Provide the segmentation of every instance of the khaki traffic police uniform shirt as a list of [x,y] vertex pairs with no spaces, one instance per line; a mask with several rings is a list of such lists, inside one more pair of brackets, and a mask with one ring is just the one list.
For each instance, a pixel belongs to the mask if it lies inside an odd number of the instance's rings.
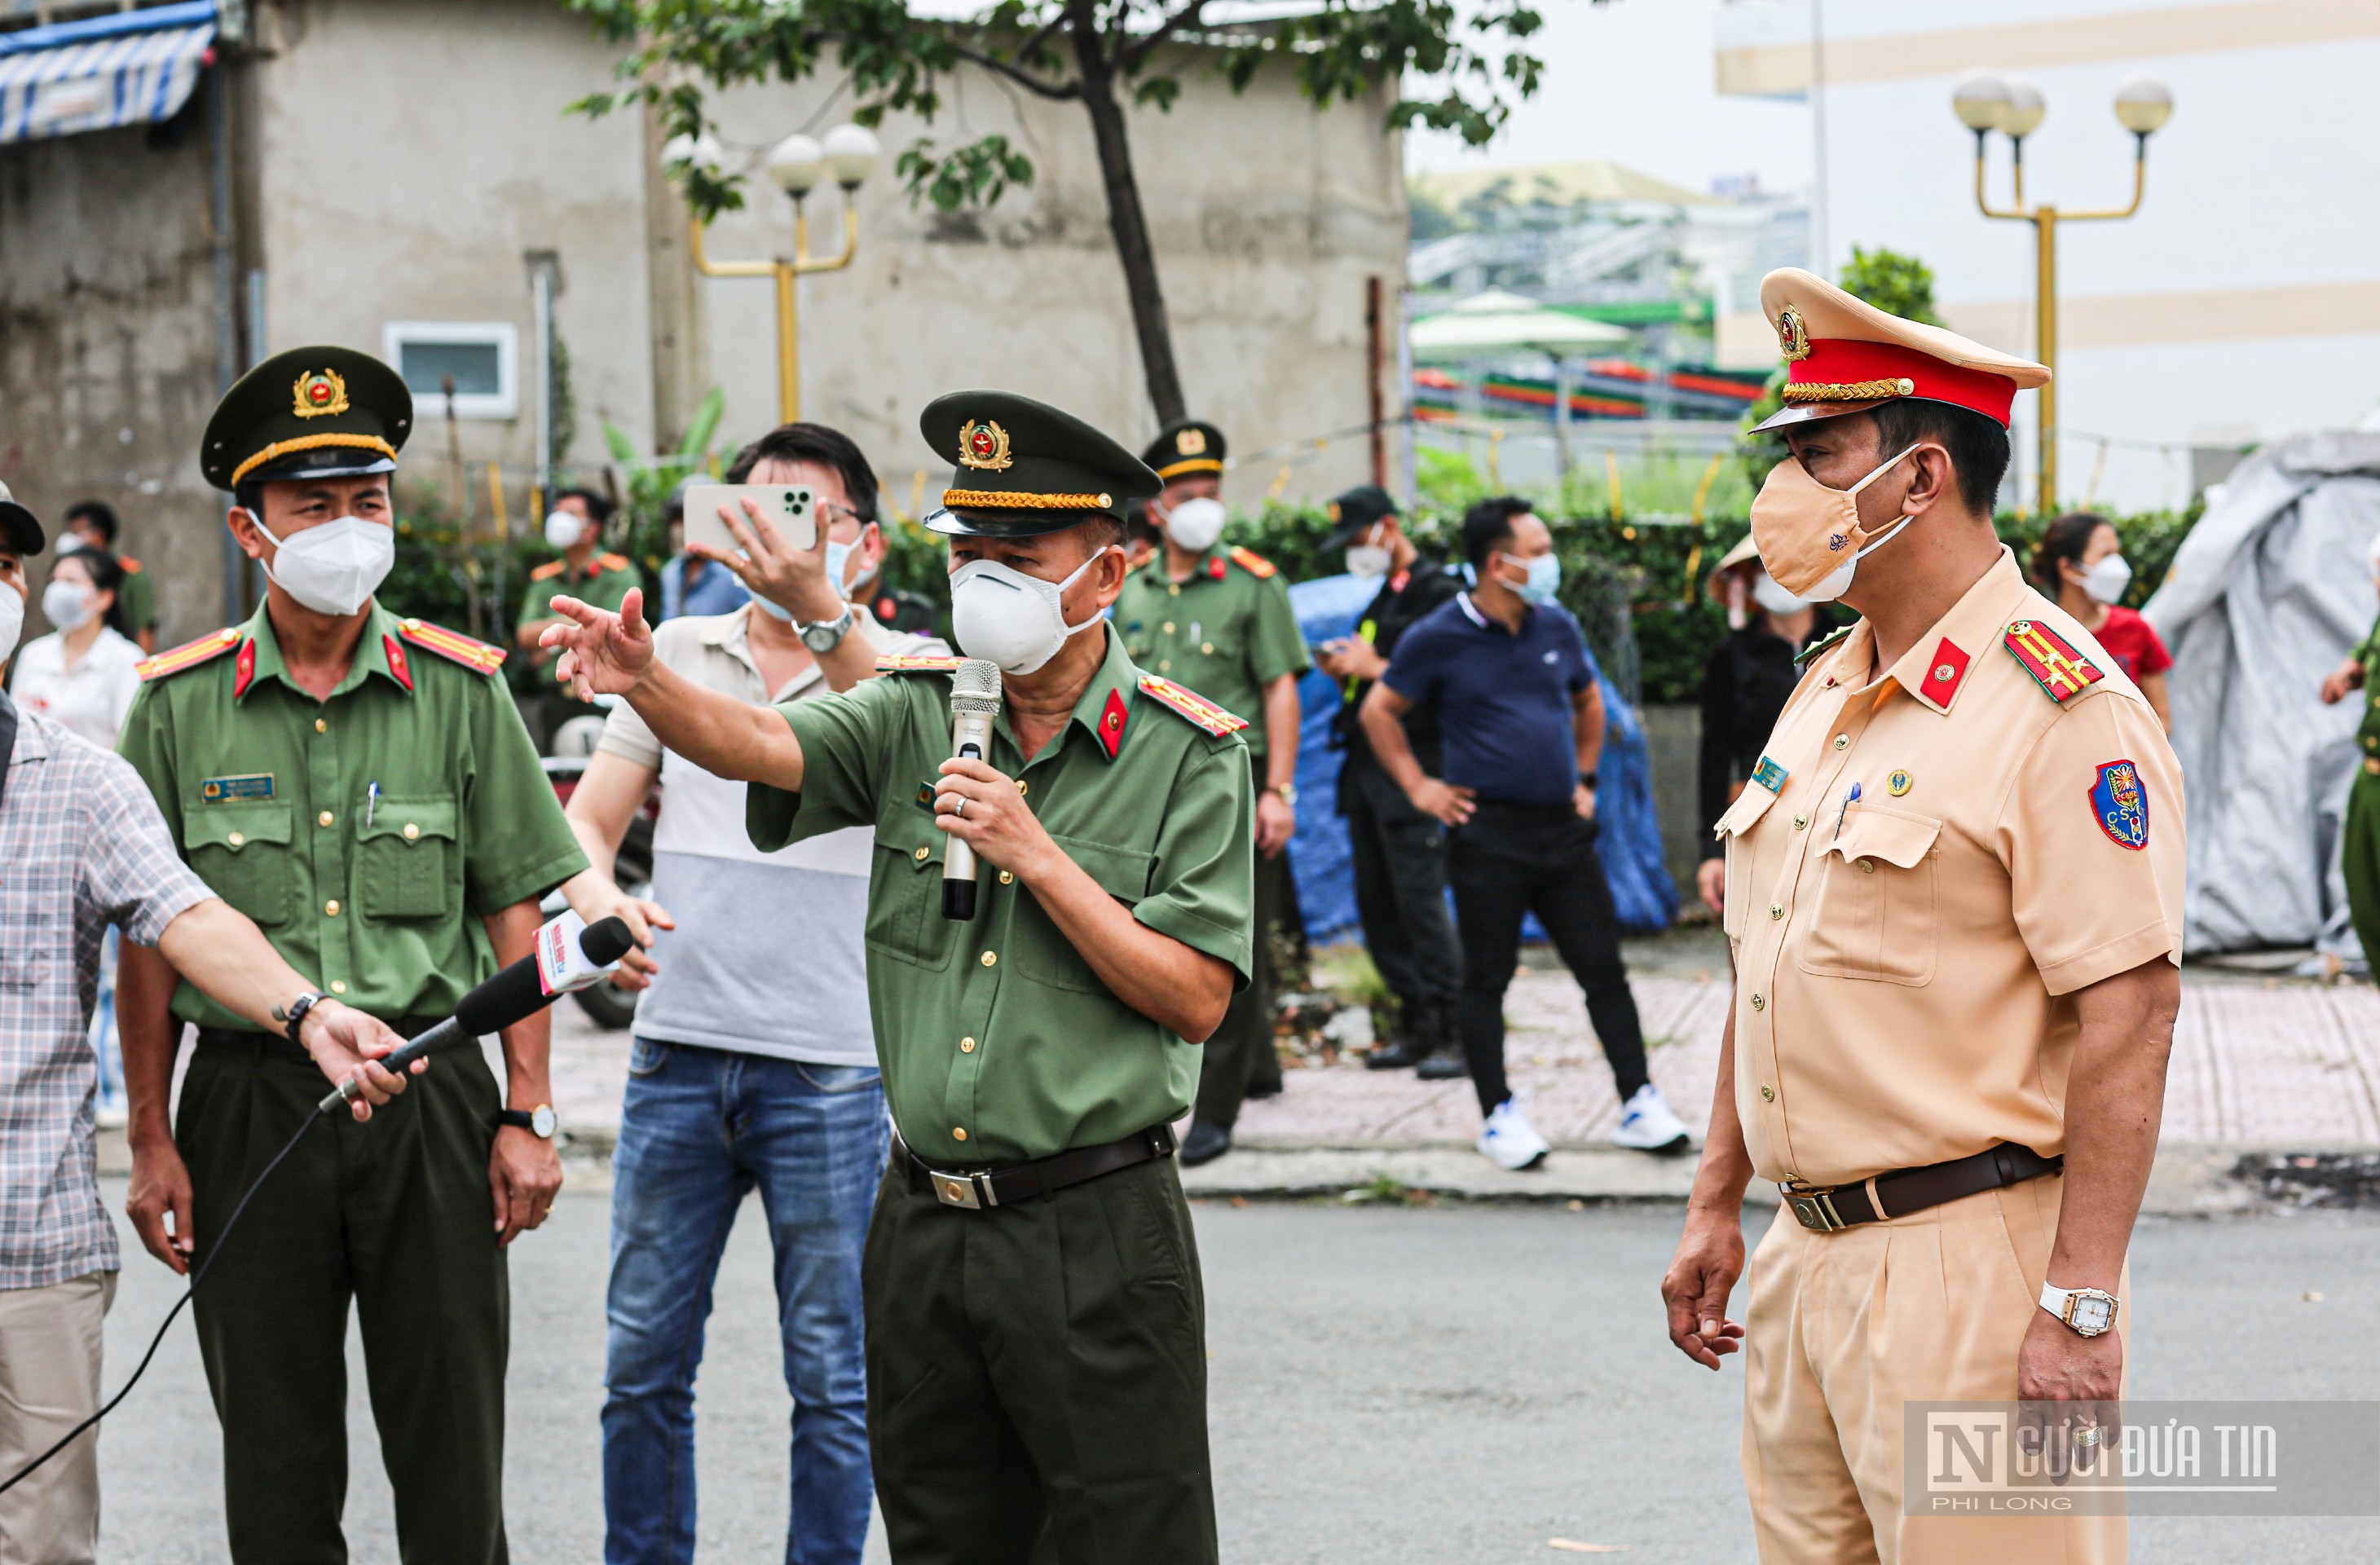
[[[1187,1112],[1199,1074],[1200,1049],[1113,996],[1027,891],[986,865],[976,919],[954,923],[940,912],[947,835],[933,824],[932,792],[952,746],[948,672],[892,672],[839,693],[779,705],[804,751],[804,787],[798,795],[756,782],[747,791],[749,836],[763,852],[836,828],[870,827],[874,838],[866,937],[871,1015],[891,1111],[905,1141],[940,1166],[1008,1162],[1111,1142]],[[1065,727],[1026,764],[1002,710],[987,761],[1013,779],[1058,847],[1146,925],[1248,974],[1254,798],[1245,746],[1227,717],[1185,694],[1172,699],[1206,710],[1205,726],[1149,690],[1118,637],[1107,632],[1106,656]]]
[[1127,579],[1111,615],[1132,659],[1141,667],[1185,686],[1251,724],[1243,736],[1251,754],[1262,756],[1268,746],[1261,694],[1265,685],[1285,673],[1302,673],[1313,665],[1282,578],[1269,563],[1244,549],[1219,545],[1199,558],[1187,579],[1176,584],[1167,576],[1163,547]]
[[[184,859],[229,904],[254,920],[295,970],[357,1008],[384,1019],[442,1014],[495,967],[481,917],[543,893],[587,866],[497,670],[502,655],[436,626],[400,619],[374,604],[346,677],[322,701],[289,678],[265,606],[225,637],[227,651],[149,678],[133,704],[118,746],[153,792]],[[175,1013],[202,1026],[249,1030],[251,1025],[184,983],[176,993]],[[482,661],[468,667],[407,637],[423,635]]]
[[[2005,549],[1998,562],[1881,678],[1870,680],[1875,637],[1864,621],[1813,661],[1779,720],[1759,771],[1781,769],[1774,790],[1755,777],[1717,827],[1728,844],[1725,926],[1739,966],[1734,1014],[1737,1105],[1752,1161],[1762,1179],[1836,1184],[1965,1156],[2007,1140],[2051,1156],[2064,1150],[2064,1086],[2077,1033],[2073,992],[2155,959],[2180,960],[2184,863],[2182,779],[2173,751],[2145,699],[2078,624],[2028,587]],[[2059,704],[2003,646],[2011,624],[2036,620],[2088,656],[2103,676]],[[2145,800],[2144,841],[2134,847],[2101,819],[2113,796],[2102,768],[2133,766]]]

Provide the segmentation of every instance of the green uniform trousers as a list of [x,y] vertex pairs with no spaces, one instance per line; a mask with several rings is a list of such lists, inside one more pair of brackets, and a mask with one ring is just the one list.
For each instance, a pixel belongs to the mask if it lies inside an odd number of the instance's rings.
[[[1221,1025],[1204,1045],[1195,1112],[1196,1119],[1228,1129],[1233,1126],[1251,1086],[1280,1087],[1281,1069],[1274,1031],[1278,970],[1275,953],[1277,930],[1294,909],[1295,889],[1287,847],[1270,858],[1259,850],[1254,854],[1253,906],[1250,982],[1232,999]],[[1252,757],[1258,789],[1263,785],[1263,757]]]
[[1189,1211],[1171,1158],[1133,1167],[1020,1204],[978,1211],[948,1207],[911,1179],[898,1155],[880,1188],[863,1259],[868,1425],[876,1487],[896,1565],[1209,1565],[1219,1559],[1208,1440],[1202,1287]]
[[2352,923],[2362,945],[2365,960],[2380,975],[2380,776],[2360,770],[2351,784],[2344,827],[2343,867]]
[[[488,1165],[500,1104],[496,1085],[478,1048],[446,1050],[365,1124],[341,1113],[312,1128],[259,1191],[194,1303],[196,1332],[223,1435],[229,1556],[238,1565],[343,1565],[349,1556],[340,1526],[347,1481],[346,1340],[350,1299],[359,1314],[371,1404],[394,1494],[399,1558],[409,1565],[500,1565],[507,1559],[501,1487],[508,1329],[508,1270],[495,1238]],[[189,1064],[178,1109],[176,1138],[193,1178],[198,1257],[202,1260],[244,1193],[328,1089],[321,1072],[283,1038],[206,1031]]]

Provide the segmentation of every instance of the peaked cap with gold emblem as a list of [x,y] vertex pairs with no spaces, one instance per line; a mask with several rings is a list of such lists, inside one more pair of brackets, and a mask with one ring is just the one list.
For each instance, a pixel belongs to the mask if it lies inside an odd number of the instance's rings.
[[1220,475],[1225,469],[1226,440],[1218,427],[1204,420],[1186,418],[1168,422],[1141,456],[1164,482],[1198,474]]
[[979,391],[951,394],[932,401],[920,416],[920,431],[931,449],[957,464],[940,507],[923,518],[926,528],[945,535],[1022,539],[1063,530],[1100,514],[1121,523],[1128,502],[1155,495],[1161,486],[1157,475],[1113,439],[1072,414],[1014,393]]
[[310,346],[273,355],[247,372],[220,400],[202,436],[201,468],[206,479],[219,489],[233,490],[246,483],[309,478],[350,477],[392,471],[399,450],[412,431],[412,395],[395,370],[369,354],[339,346]]
[[1984,346],[1940,327],[1895,317],[1806,271],[1790,267],[1768,273],[1760,288],[1763,312],[1779,335],[1788,371],[1783,409],[1756,427],[1755,433],[1867,410],[1888,401],[1910,398],[1947,403],[1984,414],[2007,429],[2015,392],[2043,386],[2052,374],[2046,367]]

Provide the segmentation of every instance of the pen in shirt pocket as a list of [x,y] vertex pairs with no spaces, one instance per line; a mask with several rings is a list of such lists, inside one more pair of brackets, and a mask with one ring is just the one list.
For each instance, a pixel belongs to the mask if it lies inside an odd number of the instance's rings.
[[377,801],[381,792],[380,786],[377,781],[371,781],[368,787],[367,798],[366,829],[371,828],[376,811]]
[[1839,841],[1849,805],[1860,799],[1862,791],[1860,784],[1855,781],[1846,795],[1842,805],[1839,809],[1838,820],[1834,833],[1834,838]]

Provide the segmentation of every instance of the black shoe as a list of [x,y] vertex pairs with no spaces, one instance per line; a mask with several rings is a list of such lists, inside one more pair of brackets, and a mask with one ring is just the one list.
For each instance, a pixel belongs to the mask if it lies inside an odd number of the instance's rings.
[[1283,1089],[1283,1079],[1278,1075],[1252,1081],[1245,1087],[1244,1099],[1248,1100],[1269,1099],[1280,1096]]
[[1212,1161],[1228,1152],[1232,1146],[1232,1135],[1229,1130],[1207,1122],[1195,1120],[1181,1146],[1177,1156],[1184,1167],[1196,1167]]
[[1378,1045],[1365,1055],[1365,1066],[1370,1070],[1389,1070],[1413,1068],[1428,1057],[1430,1051],[1418,1038],[1408,1035]]
[[1426,1081],[1441,1081],[1462,1079],[1468,1077],[1467,1062],[1458,1044],[1450,1044],[1430,1054],[1418,1064],[1415,1072],[1417,1078]]
[[1400,1025],[1394,1037],[1376,1046],[1366,1057],[1366,1069],[1377,1070],[1414,1068],[1444,1046],[1451,1035],[1444,1031],[1436,1009],[1419,1001],[1402,1001],[1399,1007]]

